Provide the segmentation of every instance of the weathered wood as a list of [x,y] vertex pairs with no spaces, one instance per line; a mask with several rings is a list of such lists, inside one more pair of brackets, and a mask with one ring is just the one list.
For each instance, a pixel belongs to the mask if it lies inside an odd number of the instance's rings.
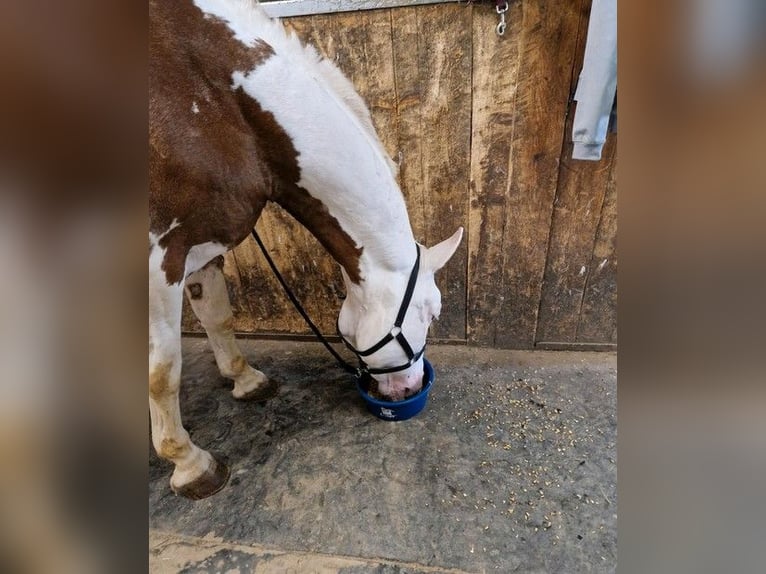
[[[577,34],[579,2],[531,0],[513,5],[507,16],[509,27],[503,39],[486,39],[489,15],[475,13],[474,36],[475,47],[484,41],[486,47],[474,59],[474,143],[472,177],[474,181],[472,235],[479,233],[472,242],[469,300],[470,337],[475,342],[499,347],[528,348],[533,346],[558,170]],[[517,80],[511,84],[512,100],[492,86],[492,75],[510,73]],[[479,132],[484,122],[506,122],[506,129],[486,130],[489,134]],[[511,100],[499,107],[495,104],[498,97]],[[504,42],[516,44],[516,48],[505,46]]]
[[[594,251],[605,204],[604,200],[614,175],[613,164],[616,152],[616,135],[610,134],[602,152],[602,158],[599,162],[573,160],[571,133],[577,103],[573,103],[567,118],[551,232],[536,337],[536,348],[550,348],[557,341],[574,342],[581,328],[589,329],[595,325],[581,325],[586,286],[593,274],[601,275],[603,268],[597,267],[602,261],[594,262]],[[569,97],[573,97],[583,60],[586,43],[591,0],[581,0],[579,28]],[[602,338],[587,339],[585,344],[596,343],[612,344],[611,332]]]
[[[471,98],[471,10],[459,5],[440,5],[391,11],[394,54],[394,73],[398,115],[397,130],[398,151],[393,155],[400,163],[400,182],[407,204],[416,239],[430,246],[446,238],[460,226],[465,224],[467,209],[466,201],[470,160]],[[431,335],[440,338],[465,339],[467,251],[464,243],[436,279],[442,293],[442,314],[431,330]]]
[[617,343],[617,252],[616,248],[617,232],[617,157],[615,152],[610,171],[610,175],[606,187],[606,193],[592,258],[589,267],[590,271],[588,275],[576,337],[577,342],[606,342]]
[[571,114],[567,125],[568,141],[561,158],[561,166],[552,224],[551,236],[542,292],[536,342],[563,341],[575,341],[587,279],[594,269],[590,267],[605,195],[610,177],[617,139],[611,135],[603,149],[601,162],[572,160],[571,125]]
[[457,2],[461,0],[313,0],[309,1],[283,0],[260,0],[268,14],[273,17],[290,17],[364,10],[374,10],[384,8],[397,8],[428,4],[451,2]]
[[508,190],[509,186],[514,118],[519,66],[519,39],[522,27],[521,4],[515,2],[506,16],[508,24],[505,36],[501,38],[492,33],[497,15],[488,10],[473,10],[473,96],[470,203],[468,225],[468,306],[467,313],[469,341],[493,346],[496,339],[497,324],[505,320],[501,313],[502,300],[509,294],[503,285],[508,263],[506,256],[507,250]]

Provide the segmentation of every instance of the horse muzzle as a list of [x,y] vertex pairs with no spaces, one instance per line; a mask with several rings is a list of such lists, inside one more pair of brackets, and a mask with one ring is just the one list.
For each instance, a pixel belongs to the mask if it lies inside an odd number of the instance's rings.
[[378,384],[378,392],[391,402],[401,401],[416,394],[422,389],[423,383],[423,372],[422,367],[418,369],[408,369],[407,371],[392,373],[384,375],[373,375]]

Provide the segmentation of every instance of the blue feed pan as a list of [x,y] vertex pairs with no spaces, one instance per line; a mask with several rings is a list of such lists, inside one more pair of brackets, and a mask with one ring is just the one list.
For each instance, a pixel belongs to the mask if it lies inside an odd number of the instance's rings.
[[388,421],[399,421],[408,419],[416,415],[425,407],[429,392],[432,386],[435,376],[432,365],[424,357],[424,379],[423,388],[417,394],[402,401],[392,402],[377,399],[368,394],[370,375],[357,378],[357,387],[360,394],[365,401],[369,411],[380,419]]

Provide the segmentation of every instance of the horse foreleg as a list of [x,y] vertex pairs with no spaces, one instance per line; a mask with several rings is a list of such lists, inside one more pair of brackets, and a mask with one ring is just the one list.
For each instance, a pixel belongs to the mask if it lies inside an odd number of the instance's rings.
[[223,258],[218,256],[200,270],[189,275],[186,280],[186,293],[193,310],[207,333],[221,375],[234,381],[233,396],[241,400],[265,400],[275,395],[279,385],[248,364],[235,340],[233,328],[233,316],[224,277],[222,272]]
[[183,294],[181,284],[167,285],[164,272],[159,268],[158,257],[150,257],[150,279],[149,290],[150,312],[149,330],[150,342],[149,369],[149,399],[153,444],[159,456],[174,463],[175,467],[170,482],[171,488],[177,493],[193,499],[200,499],[215,493],[225,485],[229,474],[228,468],[214,459],[208,452],[195,445],[182,425],[179,401],[179,393],[181,374],[181,314]]

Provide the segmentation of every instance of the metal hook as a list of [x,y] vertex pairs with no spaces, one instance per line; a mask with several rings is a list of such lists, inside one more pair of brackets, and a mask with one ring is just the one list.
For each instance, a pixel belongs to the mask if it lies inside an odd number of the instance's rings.
[[496,32],[498,36],[503,36],[505,32],[506,28],[506,24],[505,13],[508,9],[508,2],[506,1],[502,3],[502,5],[498,2],[496,9],[497,14],[500,16],[500,21],[496,28]]

